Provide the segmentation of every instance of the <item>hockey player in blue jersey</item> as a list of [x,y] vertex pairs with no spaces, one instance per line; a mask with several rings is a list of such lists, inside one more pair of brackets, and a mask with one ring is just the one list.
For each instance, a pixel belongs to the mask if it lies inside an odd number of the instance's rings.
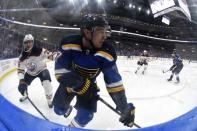
[[182,70],[183,66],[182,60],[178,54],[174,53],[172,55],[173,60],[173,64],[170,68],[169,70],[173,72],[172,73],[169,79],[166,80],[171,81],[172,81],[172,79],[175,73],[176,77],[176,83],[179,83],[180,82],[179,75],[180,71]]
[[123,86],[122,79],[119,73],[116,65],[116,61],[117,57],[114,49],[111,45],[111,43],[106,41],[106,31],[108,24],[106,20],[102,17],[90,15],[86,15],[82,18],[81,25],[81,35],[73,35],[65,37],[61,40],[60,52],[62,52],[62,56],[58,58],[55,64],[55,74],[57,79],[59,83],[59,86],[55,94],[53,101],[54,108],[54,112],[59,115],[64,115],[66,118],[70,113],[72,109],[70,103],[76,95],[76,103],[74,107],[77,111],[77,114],[71,122],[69,126],[76,127],[83,127],[87,125],[93,118],[94,114],[97,110],[98,93],[99,89],[95,80],[101,71],[103,73],[104,79],[106,86],[108,92],[111,97],[116,105],[116,109],[121,112],[121,116],[119,120],[121,122],[126,126],[131,127],[133,126],[135,109],[134,105],[131,103],[127,103],[127,99],[125,94],[125,90]]

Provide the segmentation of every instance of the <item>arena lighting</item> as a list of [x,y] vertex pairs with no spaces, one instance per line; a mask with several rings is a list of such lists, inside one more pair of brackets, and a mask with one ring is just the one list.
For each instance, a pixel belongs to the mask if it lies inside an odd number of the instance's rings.
[[43,22],[43,25],[46,25],[47,23],[48,22]]
[[186,52],[186,50],[184,49],[182,49],[182,52]]
[[141,7],[138,7],[138,11],[141,11]]
[[45,41],[49,40],[45,37],[45,38],[42,39]]
[[129,8],[133,7],[132,6],[132,4],[129,4]]
[[150,10],[148,9],[147,8],[146,12],[149,16],[150,13]]
[[97,0],[97,3],[100,4],[104,1],[102,0]]
[[88,3],[88,0],[84,0],[84,2],[87,6]]
[[74,0],[69,0],[70,3],[74,3]]
[[[193,41],[181,40],[168,39],[160,38],[149,36],[144,35],[135,33],[127,32],[123,31],[111,30],[112,34],[113,33],[123,34],[136,36],[146,38],[157,40],[166,41],[172,42],[187,43],[197,43],[197,41]],[[10,20],[2,17],[0,17],[0,19],[5,21],[8,22],[20,25],[35,27],[40,28],[56,29],[65,30],[78,30],[79,32],[80,28],[62,27],[48,26],[40,25],[25,23],[17,21]]]
[[31,23],[31,20],[27,20],[27,23]]

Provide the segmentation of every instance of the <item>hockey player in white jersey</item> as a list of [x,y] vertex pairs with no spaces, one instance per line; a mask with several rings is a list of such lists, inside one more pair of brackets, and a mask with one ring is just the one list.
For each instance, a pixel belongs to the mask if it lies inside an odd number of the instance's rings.
[[140,58],[138,62],[137,61],[138,66],[135,72],[136,75],[137,73],[144,64],[144,67],[142,71],[142,74],[144,74],[147,69],[148,65],[149,57],[148,59],[149,55],[148,53],[145,49],[142,54],[141,53]]
[[61,54],[57,52],[51,52],[46,49],[39,47],[34,44],[34,37],[30,34],[29,34],[25,36],[23,40],[23,49],[21,54],[19,58],[18,67],[18,71],[19,83],[18,90],[23,96],[27,96],[27,89],[28,85],[30,85],[33,80],[38,77],[41,81],[44,88],[45,93],[47,101],[49,108],[51,108],[53,107],[52,102],[53,93],[52,88],[53,90],[51,83],[51,79],[46,63],[46,59],[54,60]]

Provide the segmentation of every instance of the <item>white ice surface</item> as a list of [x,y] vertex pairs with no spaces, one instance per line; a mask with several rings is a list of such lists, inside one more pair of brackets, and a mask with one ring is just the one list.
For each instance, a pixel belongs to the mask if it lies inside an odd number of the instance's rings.
[[[137,67],[137,59],[131,60],[132,59],[127,60],[119,59],[117,63],[119,71],[122,76],[127,97],[129,102],[133,102],[136,108],[136,116],[135,123],[143,127],[145,127],[165,122],[175,118],[187,112],[193,108],[197,106],[197,84],[196,80],[197,76],[197,63],[193,62],[189,64],[188,61],[184,61],[184,67],[180,75],[180,83],[175,85],[175,77],[172,82],[167,82],[166,79],[170,77],[170,72],[164,73],[163,75],[162,70],[167,70],[172,64],[172,60],[154,60],[150,62],[146,74],[142,75],[140,70],[138,74],[133,73]],[[29,96],[34,103],[47,118],[52,121],[58,123],[65,125],[68,125],[72,119],[75,115],[76,111],[74,109],[70,116],[66,120],[64,117],[56,115],[53,110],[48,108],[45,97],[43,88],[39,79],[37,77],[28,88]],[[95,113],[93,120],[84,128],[91,129],[104,129],[108,130],[113,129],[130,129],[123,126],[118,120],[119,116],[99,101],[98,106],[97,113]],[[0,86],[0,91],[6,98],[17,106],[30,113],[41,118],[42,117],[34,108],[28,101],[22,103],[18,101],[21,96],[17,89],[18,83],[18,79],[16,71],[10,75],[10,76],[5,78]],[[98,85],[101,90],[99,94],[104,99],[108,102],[115,107],[113,102],[105,89],[105,85],[101,73],[97,80]],[[50,62],[49,61],[48,66],[52,79],[52,84],[55,92],[58,86],[58,82],[55,80],[54,73],[54,63]],[[75,100],[71,103],[74,105]]]

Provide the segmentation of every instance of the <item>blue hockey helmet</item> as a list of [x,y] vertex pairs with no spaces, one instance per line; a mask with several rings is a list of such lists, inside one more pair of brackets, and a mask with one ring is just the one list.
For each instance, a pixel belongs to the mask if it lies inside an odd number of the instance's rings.
[[85,14],[82,18],[81,23],[81,31],[83,29],[87,29],[91,30],[93,28],[97,26],[100,27],[107,27],[108,28],[109,27],[108,23],[104,17],[102,16],[100,16],[88,14],[86,16]]

